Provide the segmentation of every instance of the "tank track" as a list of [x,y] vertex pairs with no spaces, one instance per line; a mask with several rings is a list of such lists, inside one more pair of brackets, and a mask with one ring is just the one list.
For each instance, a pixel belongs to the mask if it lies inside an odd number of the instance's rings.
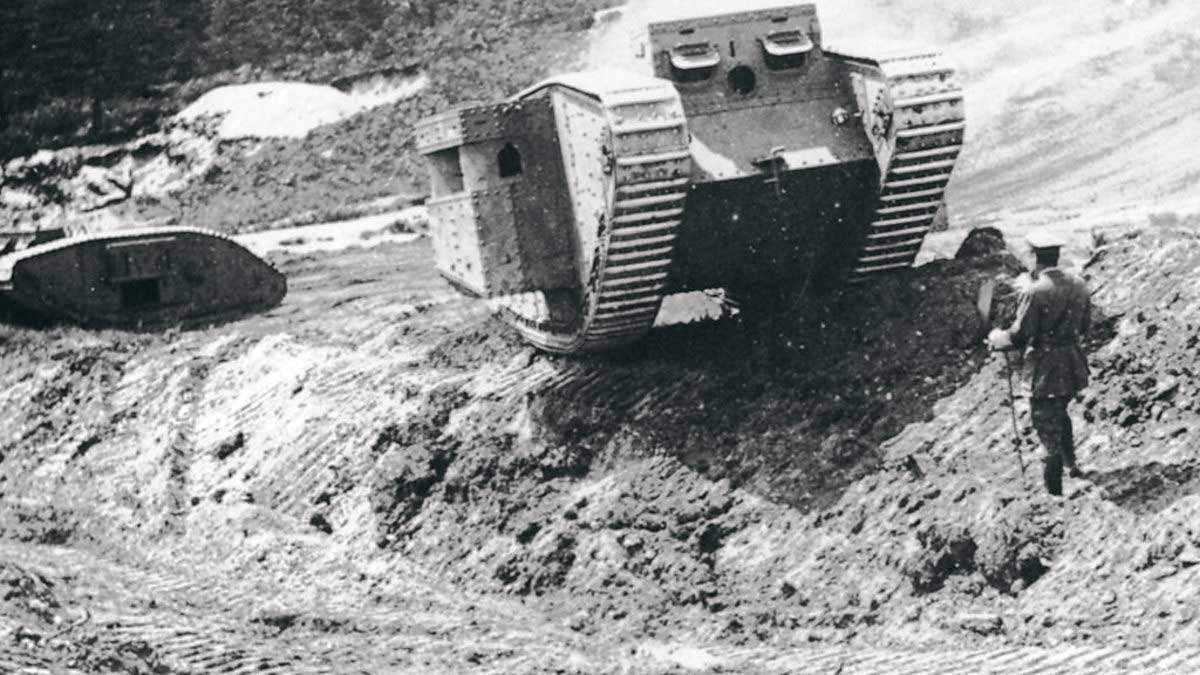
[[874,61],[885,82],[891,119],[889,135],[890,157],[881,173],[880,194],[850,273],[851,282],[860,282],[873,275],[912,266],[936,215],[944,201],[944,193],[963,142],[965,119],[962,92],[952,70],[934,53]]
[[634,342],[652,328],[667,288],[677,230],[682,219],[689,182],[691,160],[685,115],[676,90],[668,84],[582,91],[598,99],[610,133],[608,146],[613,154],[605,171],[614,175],[610,206],[598,242],[589,278],[578,299],[579,319],[567,327],[550,319],[546,300],[529,294],[504,303],[501,316],[528,341],[542,350],[561,354],[607,350]]

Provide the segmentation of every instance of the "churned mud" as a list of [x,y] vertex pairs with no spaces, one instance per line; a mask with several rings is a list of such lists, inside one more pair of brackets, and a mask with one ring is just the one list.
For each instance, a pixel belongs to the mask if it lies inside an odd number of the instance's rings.
[[1,659],[28,667],[154,672],[260,668],[285,672],[407,667],[438,671],[665,670],[679,665],[784,670],[805,658],[847,659],[924,647],[984,654],[1005,646],[1068,644],[1082,651],[1098,645],[1195,647],[1198,471],[1193,455],[1200,288],[1186,279],[1200,256],[1196,236],[1159,227],[1131,233],[1098,249],[1084,270],[1096,290],[1097,321],[1089,341],[1095,384],[1073,408],[1085,480],[1070,481],[1065,500],[1043,496],[1025,403],[1017,402],[1028,474],[1022,477],[1013,450],[1003,364],[983,351],[973,297],[983,279],[1000,278],[997,313],[1011,317],[1016,262],[1004,252],[939,262],[888,280],[826,296],[781,294],[777,311],[724,322],[665,327],[626,351],[586,360],[552,359],[525,346],[479,302],[459,297],[432,271],[428,241],[274,257],[292,286],[285,304],[265,315],[199,330],[154,335],[15,325],[3,328],[0,554],[5,586]]

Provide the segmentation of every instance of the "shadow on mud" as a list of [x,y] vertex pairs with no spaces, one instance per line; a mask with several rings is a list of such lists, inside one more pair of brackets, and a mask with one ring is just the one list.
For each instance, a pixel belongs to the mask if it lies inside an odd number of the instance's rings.
[[[806,512],[836,503],[847,486],[882,467],[881,445],[911,423],[932,419],[934,403],[964,385],[989,358],[979,338],[986,331],[973,305],[983,279],[1014,272],[1015,261],[1004,255],[963,261],[942,261],[871,284],[822,295],[779,295],[740,320],[681,325],[656,330],[639,343],[615,353],[560,363],[578,372],[572,383],[538,392],[541,405],[555,413],[542,416],[554,435],[578,440],[583,418],[597,433],[626,435],[630,452],[669,454],[712,480],[728,479],[735,485]],[[998,294],[1002,316],[1015,308],[1015,294],[1009,288]]]
[[1158,462],[1126,467],[1108,472],[1089,472],[1086,477],[1102,490],[1105,499],[1138,515],[1145,515],[1160,512],[1186,496],[1200,494],[1200,461],[1191,461],[1178,464],[1162,464]]
[[59,317],[52,317],[32,311],[10,302],[0,299],[0,326],[15,329],[37,331],[45,331],[57,329],[75,329],[92,332],[111,331],[149,335],[169,333],[179,331],[191,331],[206,330],[238,322],[257,315],[264,314],[271,310],[246,310],[211,316],[204,316],[172,321],[131,325],[117,325],[80,323]]
[[[758,308],[739,319],[671,326],[655,330],[633,346],[615,352],[573,358],[549,357],[522,346],[515,334],[495,320],[435,347],[430,362],[466,367],[480,358],[509,360],[518,349],[528,349],[529,364],[551,365],[555,375],[526,394],[535,424],[554,446],[609,448],[608,454],[639,456],[669,455],[710,480],[723,481],[802,511],[820,510],[836,502],[851,484],[883,468],[882,445],[912,423],[933,420],[935,403],[964,386],[991,358],[981,340],[987,331],[975,308],[977,291],[985,279],[1010,278],[1020,271],[1019,263],[1008,254],[986,254],[960,260],[942,260],[857,287],[841,288],[825,294],[782,291],[753,303]],[[1017,303],[1016,291],[1002,282],[995,295],[995,323],[1011,322]],[[1096,317],[1087,345],[1094,350],[1112,338],[1116,318]]]

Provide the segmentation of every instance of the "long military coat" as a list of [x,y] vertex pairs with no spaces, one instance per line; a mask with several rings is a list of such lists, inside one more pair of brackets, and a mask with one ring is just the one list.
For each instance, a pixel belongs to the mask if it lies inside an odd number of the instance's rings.
[[1090,293],[1081,279],[1057,268],[1047,268],[1040,272],[1037,279],[1022,295],[1016,319],[1008,331],[1015,348],[1029,348],[1032,364],[1031,395],[1036,398],[1073,396],[1088,384],[1089,374],[1087,360],[1080,343],[1089,326],[1091,310]]

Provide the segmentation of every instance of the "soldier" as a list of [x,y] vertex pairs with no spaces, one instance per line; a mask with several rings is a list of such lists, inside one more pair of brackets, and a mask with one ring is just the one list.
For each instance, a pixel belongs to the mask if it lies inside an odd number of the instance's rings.
[[1079,341],[1089,326],[1091,308],[1090,293],[1081,279],[1058,268],[1059,254],[1063,242],[1051,235],[1034,232],[1027,239],[1035,259],[1032,284],[1022,294],[1016,319],[1009,329],[994,329],[988,336],[989,345],[995,350],[1028,349],[1032,363],[1031,412],[1033,426],[1046,452],[1044,460],[1044,481],[1049,494],[1061,496],[1063,467],[1067,467],[1072,478],[1083,476],[1075,464],[1073,431],[1067,408],[1072,398],[1088,384],[1088,363]]

